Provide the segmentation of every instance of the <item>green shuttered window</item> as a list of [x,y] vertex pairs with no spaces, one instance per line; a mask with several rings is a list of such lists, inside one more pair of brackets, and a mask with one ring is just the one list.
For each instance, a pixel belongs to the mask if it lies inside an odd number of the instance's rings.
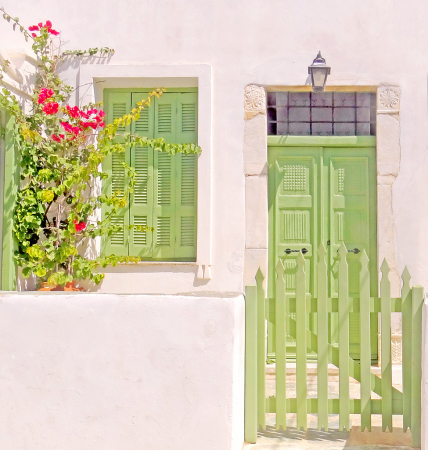
[[[119,212],[112,222],[122,225],[146,225],[154,228],[153,232],[142,232],[134,230],[124,230],[103,241],[103,254],[138,256],[145,260],[196,261],[197,198],[197,155],[170,155],[148,148],[134,147],[121,154],[114,155],[104,162],[104,171],[111,175],[102,188],[109,193],[123,189],[126,181],[122,161],[135,168],[137,181],[128,206]],[[160,98],[156,98],[150,108],[143,110],[138,121],[122,130],[151,138],[161,137],[172,143],[197,143],[197,91],[188,89],[184,92],[175,91],[164,93]],[[121,116],[134,107],[138,101],[146,97],[149,90],[106,90],[105,97],[106,113],[109,121]]]

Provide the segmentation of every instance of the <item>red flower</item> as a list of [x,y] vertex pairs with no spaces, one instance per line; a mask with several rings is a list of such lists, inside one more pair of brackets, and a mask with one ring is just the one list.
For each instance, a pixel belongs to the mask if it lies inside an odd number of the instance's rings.
[[86,228],[86,224],[87,223],[83,222],[78,223],[77,220],[74,220],[75,230],[78,232],[83,230]]
[[83,118],[88,119],[89,117],[89,115],[83,111],[80,111],[80,116]]
[[72,132],[72,127],[69,123],[65,122],[61,122],[61,124],[66,131],[70,133]]
[[46,23],[44,27],[49,29],[53,26],[52,25],[51,21],[47,20],[49,21],[46,21]]
[[105,112],[101,110],[99,112],[99,116],[102,117],[106,116],[105,115]]
[[69,115],[74,118],[78,118],[80,116],[80,112],[78,107],[76,106],[72,108],[71,107],[67,105],[67,108],[66,106]]
[[37,37],[36,33],[32,33],[32,35],[31,33],[32,37],[36,38]]
[[51,89],[47,90],[46,88],[42,88],[40,93],[39,96],[38,103],[41,104],[45,102],[46,100],[54,95],[54,91]]
[[61,124],[66,131],[77,136],[80,132],[82,130],[78,127],[74,127],[70,124],[66,122],[61,122]]
[[49,29],[48,31],[50,31],[48,32],[56,36],[59,35],[59,32],[53,29]]
[[29,31],[38,31],[39,29],[40,28],[36,25],[32,26],[30,26],[29,29]]
[[38,23],[38,26],[41,28],[43,28],[43,23]]
[[43,108],[43,111],[48,115],[55,114],[57,113],[59,108],[59,104],[55,102],[49,102],[51,103],[47,103]]
[[103,122],[102,122],[98,124],[100,126],[98,127],[104,128],[105,127],[105,123]]
[[65,136],[66,135],[62,134],[58,136],[54,134],[52,134],[51,138],[57,142],[60,143],[62,138],[63,140]]

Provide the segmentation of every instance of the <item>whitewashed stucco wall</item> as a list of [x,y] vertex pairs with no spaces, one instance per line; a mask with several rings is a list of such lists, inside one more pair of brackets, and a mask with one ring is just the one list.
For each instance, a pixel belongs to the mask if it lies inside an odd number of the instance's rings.
[[2,450],[43,450],[50,449],[73,450],[139,450],[143,449],[158,450],[241,450],[244,430],[244,297],[199,297],[53,293],[0,295],[0,441]]
[[[386,2],[382,0],[327,0],[322,2],[281,0],[251,0],[231,2],[227,0],[170,2],[163,0],[113,2],[108,0],[87,2],[79,0],[66,4],[48,0],[38,2],[5,0],[3,4],[7,10],[29,25],[49,18],[60,31],[66,47],[110,46],[117,51],[109,65],[169,64],[180,65],[205,64],[212,66],[212,212],[211,281],[196,278],[197,266],[120,268],[121,274],[108,274],[101,290],[113,292],[160,292],[173,293],[197,291],[242,291],[245,241],[245,185],[243,169],[244,123],[243,99],[245,86],[249,84],[293,86],[306,84],[308,67],[319,49],[332,68],[329,85],[376,85],[385,84],[399,86],[401,93],[400,120],[401,161],[399,174],[393,186],[394,247],[399,274],[407,264],[415,282],[428,287],[428,236],[426,224],[428,217],[428,197],[425,193],[428,168],[427,147],[428,140],[427,119],[428,31],[425,20],[428,16],[428,4],[415,0],[404,2]],[[9,48],[24,46],[20,37],[4,22],[0,27],[1,46]],[[73,65],[66,73],[69,83],[80,83],[79,68]]]

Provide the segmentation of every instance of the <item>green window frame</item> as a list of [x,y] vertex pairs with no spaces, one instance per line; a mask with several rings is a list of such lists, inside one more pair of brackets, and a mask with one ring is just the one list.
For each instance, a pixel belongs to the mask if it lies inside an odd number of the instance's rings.
[[[146,261],[196,261],[197,199],[197,155],[171,155],[154,150],[149,147],[134,147],[106,159],[103,164],[103,170],[110,176],[103,185],[104,192],[110,194],[114,191],[123,189],[125,185],[125,175],[122,162],[125,162],[136,170],[137,183],[126,207],[119,211],[113,219],[113,223],[124,225],[146,225],[155,229],[152,233],[126,229],[102,241],[102,255],[114,254],[120,256],[137,256]],[[198,143],[197,121],[198,111],[197,88],[183,88],[181,89],[169,89],[160,98],[155,98],[151,107],[143,110],[138,120],[129,126],[123,128],[123,131],[151,138],[163,137],[169,143]],[[105,89],[104,94],[104,104],[108,122],[120,117],[135,106],[137,102],[146,97],[152,89]],[[102,214],[106,213],[107,209],[103,208]]]

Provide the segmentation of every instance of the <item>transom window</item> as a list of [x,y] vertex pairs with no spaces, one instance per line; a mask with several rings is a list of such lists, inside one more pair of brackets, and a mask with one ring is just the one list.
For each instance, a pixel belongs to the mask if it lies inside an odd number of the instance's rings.
[[268,92],[267,101],[268,135],[327,136],[374,136],[376,128],[376,94],[371,92],[325,92],[321,93],[305,92]]

